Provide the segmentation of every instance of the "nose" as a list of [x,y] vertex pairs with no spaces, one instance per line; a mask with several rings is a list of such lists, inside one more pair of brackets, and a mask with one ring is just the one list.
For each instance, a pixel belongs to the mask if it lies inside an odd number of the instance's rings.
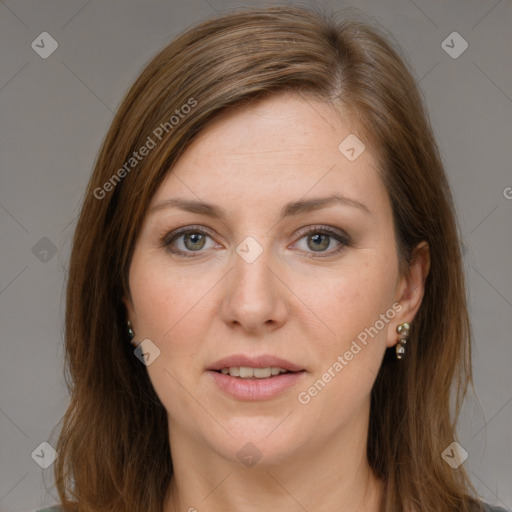
[[282,281],[276,261],[272,256],[270,248],[266,247],[259,243],[263,250],[254,261],[244,257],[235,252],[233,267],[226,277],[225,286],[225,293],[220,313],[224,321],[231,326],[240,326],[245,330],[252,333],[267,333],[276,329],[283,325],[288,315],[288,306],[287,295],[291,293]]

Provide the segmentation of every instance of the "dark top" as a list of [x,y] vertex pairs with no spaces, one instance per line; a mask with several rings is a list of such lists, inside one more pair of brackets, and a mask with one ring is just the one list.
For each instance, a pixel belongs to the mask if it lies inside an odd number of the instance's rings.
[[[486,503],[483,503],[484,509],[488,512],[510,512],[503,508],[498,506],[493,506]],[[62,512],[62,510],[60,506],[59,505],[55,505],[48,508],[42,509],[33,512]]]

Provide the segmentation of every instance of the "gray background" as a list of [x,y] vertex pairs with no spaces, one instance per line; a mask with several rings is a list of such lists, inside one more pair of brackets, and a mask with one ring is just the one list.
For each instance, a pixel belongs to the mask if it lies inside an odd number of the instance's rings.
[[[99,147],[119,102],[148,59],[183,29],[218,12],[258,2],[227,2],[219,0],[167,1],[0,1],[0,101],[1,105],[0,274],[1,355],[0,372],[0,512],[27,510],[58,501],[55,489],[48,495],[44,484],[53,484],[52,466],[42,470],[30,456],[42,441],[52,441],[50,434],[64,412],[69,398],[63,380],[62,326],[64,310],[64,288],[70,245],[78,208]],[[490,502],[512,508],[512,348],[510,333],[512,329],[512,199],[511,145],[512,97],[511,34],[512,4],[510,0],[471,1],[371,0],[351,3],[317,2],[335,7],[353,4],[391,31],[411,62],[426,99],[457,204],[466,249],[465,259],[474,332],[474,363],[476,396],[469,396],[460,424],[461,444],[470,456],[464,463],[480,493]],[[30,46],[41,32],[48,31],[60,46],[48,59],[42,59]],[[470,44],[461,56],[453,60],[440,44],[455,30]]]

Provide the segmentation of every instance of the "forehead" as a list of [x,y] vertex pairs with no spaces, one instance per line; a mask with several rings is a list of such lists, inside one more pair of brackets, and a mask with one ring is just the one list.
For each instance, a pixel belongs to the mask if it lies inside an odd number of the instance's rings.
[[[153,205],[172,196],[177,196],[242,207],[246,210],[264,203],[266,207],[274,204],[277,208],[287,201],[302,197],[339,193],[358,201],[371,203],[377,207],[386,207],[387,195],[378,172],[378,164],[368,144],[357,136],[357,128],[348,117],[341,115],[330,104],[295,94],[282,94],[256,101],[221,116],[211,125],[201,132],[176,163],[152,200]],[[346,158],[362,151],[355,160]]]

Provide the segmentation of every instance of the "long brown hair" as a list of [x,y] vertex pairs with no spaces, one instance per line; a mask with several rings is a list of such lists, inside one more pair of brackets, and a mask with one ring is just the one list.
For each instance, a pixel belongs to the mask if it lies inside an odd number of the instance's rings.
[[[429,242],[431,263],[423,300],[412,326],[406,361],[397,361],[387,353],[372,391],[367,457],[374,472],[386,482],[382,511],[468,512],[473,504],[474,490],[462,465],[454,471],[440,455],[456,438],[455,427],[462,400],[471,381],[470,332],[457,226],[450,190],[421,96],[408,66],[383,31],[353,16],[341,18],[307,9],[285,6],[240,11],[206,21],[180,35],[151,60],[124,98],[103,143],[87,189],[74,238],[68,278],[65,327],[66,375],[71,397],[58,440],[55,468],[56,483],[64,509],[94,512],[161,511],[173,470],[168,437],[166,412],[153,389],[145,367],[135,358],[126,333],[126,313],[121,297],[130,295],[127,279],[132,252],[147,206],[160,183],[195,136],[230,108],[239,107],[254,99],[289,91],[325,101],[350,114],[359,126],[361,138],[375,151],[392,205],[401,269],[406,269],[417,243]],[[144,145],[148,150],[142,158],[135,157]]]

